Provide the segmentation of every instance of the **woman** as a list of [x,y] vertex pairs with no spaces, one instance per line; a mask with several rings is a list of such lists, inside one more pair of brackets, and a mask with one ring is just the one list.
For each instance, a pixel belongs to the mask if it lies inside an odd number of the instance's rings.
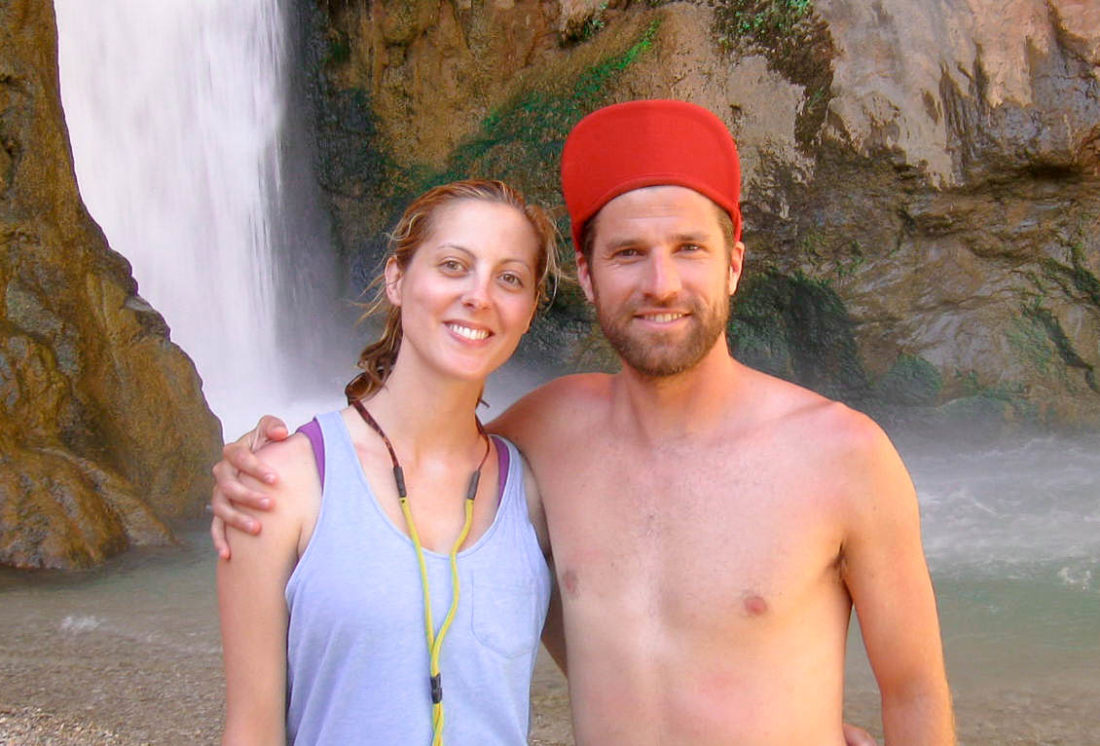
[[375,308],[388,314],[381,338],[363,351],[359,363],[364,372],[347,386],[349,408],[319,416],[310,431],[264,449],[263,458],[281,474],[271,514],[258,537],[234,544],[233,562],[219,562],[218,581],[227,687],[226,744],[297,742],[307,744],[526,744],[530,680],[550,592],[545,523],[533,482],[514,445],[485,435],[474,413],[488,375],[510,357],[531,321],[555,267],[555,230],[543,211],[501,182],[467,181],[434,188],[410,204],[394,232]]

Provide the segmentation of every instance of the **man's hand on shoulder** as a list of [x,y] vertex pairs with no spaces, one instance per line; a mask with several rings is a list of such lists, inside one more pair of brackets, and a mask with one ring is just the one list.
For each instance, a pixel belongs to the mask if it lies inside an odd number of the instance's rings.
[[267,415],[259,421],[256,428],[223,448],[223,459],[212,468],[215,484],[211,500],[211,506],[214,516],[211,525],[211,534],[215,548],[221,558],[229,560],[231,554],[226,527],[232,527],[250,534],[257,534],[262,529],[259,522],[236,508],[242,506],[261,510],[269,510],[272,504],[270,495],[248,487],[241,481],[240,474],[246,474],[265,484],[274,484],[279,476],[254,454],[267,443],[285,440],[290,434],[283,420]]

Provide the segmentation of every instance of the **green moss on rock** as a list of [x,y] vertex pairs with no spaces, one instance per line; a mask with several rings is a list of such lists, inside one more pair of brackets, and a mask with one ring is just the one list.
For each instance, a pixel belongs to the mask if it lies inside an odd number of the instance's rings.
[[660,19],[650,23],[633,43],[620,54],[613,55],[584,70],[573,80],[554,88],[528,90],[517,95],[489,114],[481,123],[476,134],[460,144],[448,158],[446,167],[441,170],[426,169],[404,181],[412,193],[395,194],[394,198],[403,203],[412,195],[438,184],[469,177],[502,178],[514,183],[535,199],[551,205],[561,202],[557,176],[563,144],[570,130],[584,116],[607,102],[609,91],[619,76],[653,45],[660,26]]
[[797,142],[808,151],[825,118],[832,95],[832,60],[837,54],[827,26],[814,10],[812,0],[720,0],[714,3],[714,33],[720,46],[729,50],[741,50],[763,54],[771,67],[792,82],[805,87],[805,97],[796,118],[795,134]]
[[745,364],[805,386],[828,396],[847,401],[859,400],[867,393],[867,377],[859,358],[851,323],[844,305],[838,295],[825,283],[798,273],[790,276],[771,269],[746,278],[734,299],[729,330],[733,355]]
[[873,391],[876,397],[888,403],[915,406],[927,406],[936,404],[943,386],[943,380],[939,371],[933,364],[921,357],[905,354],[901,354],[891,368],[874,384]]

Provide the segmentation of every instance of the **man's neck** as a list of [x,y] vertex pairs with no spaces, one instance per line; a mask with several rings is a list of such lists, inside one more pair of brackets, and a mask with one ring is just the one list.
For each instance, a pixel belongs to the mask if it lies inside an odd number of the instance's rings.
[[730,405],[737,397],[743,378],[743,367],[729,355],[724,335],[699,363],[688,370],[674,376],[654,377],[644,375],[626,365],[614,378],[611,415],[613,425],[654,446],[667,444],[670,439],[706,437],[728,422]]

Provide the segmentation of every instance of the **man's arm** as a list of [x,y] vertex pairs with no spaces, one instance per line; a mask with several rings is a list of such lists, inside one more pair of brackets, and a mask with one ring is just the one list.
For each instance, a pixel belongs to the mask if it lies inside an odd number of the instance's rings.
[[950,694],[947,683],[935,599],[921,544],[918,503],[912,482],[893,445],[877,425],[857,414],[848,430],[850,452],[844,463],[850,474],[842,476],[848,486],[848,528],[843,548],[844,577],[857,612],[867,653],[881,692],[884,733],[887,746],[908,745],[948,746],[955,743]]
[[[231,553],[227,533],[228,526],[250,534],[259,534],[262,524],[255,516],[238,508],[243,507],[259,510],[270,510],[274,499],[265,485],[274,485],[278,478],[277,472],[254,454],[267,443],[285,440],[289,434],[285,423],[273,416],[265,415],[253,430],[223,448],[223,459],[212,468],[215,481],[211,504],[214,515],[211,525],[211,535],[215,548],[222,559],[229,560]],[[251,477],[253,481],[246,483],[242,478],[242,474]]]

